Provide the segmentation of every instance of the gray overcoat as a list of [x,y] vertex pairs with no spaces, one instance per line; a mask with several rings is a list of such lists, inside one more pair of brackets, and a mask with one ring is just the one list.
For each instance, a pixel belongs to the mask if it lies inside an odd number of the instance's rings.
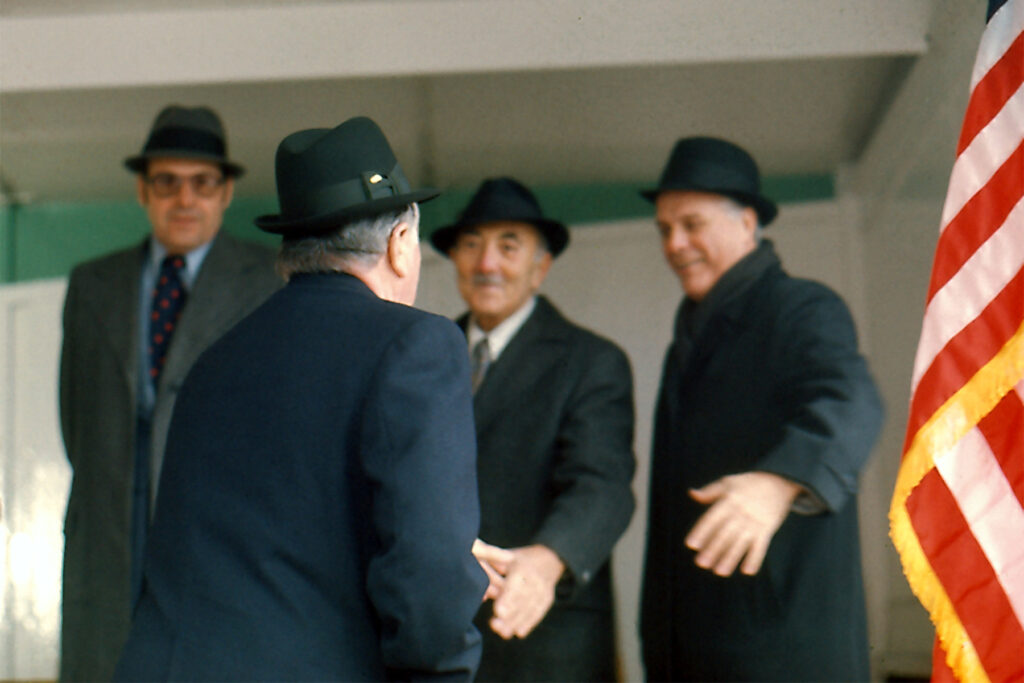
[[[109,681],[130,625],[130,596],[132,493],[136,428],[139,288],[142,264],[148,247],[145,243],[75,266],[70,276],[64,309],[59,394],[62,433],[73,476],[65,521],[60,674],[61,680]],[[239,241],[222,232],[216,237],[200,269],[170,347],[157,392],[152,421],[152,449],[154,462],[160,463],[175,398],[189,368],[202,351],[260,303],[282,283],[273,270],[273,253],[266,248]]]

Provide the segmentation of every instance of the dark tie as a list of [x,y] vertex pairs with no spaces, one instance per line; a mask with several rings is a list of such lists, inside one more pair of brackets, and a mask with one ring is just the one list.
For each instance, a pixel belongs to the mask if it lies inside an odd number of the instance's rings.
[[471,375],[472,389],[474,393],[482,382],[492,359],[491,358],[488,341],[487,337],[483,337],[473,348],[471,354]]
[[153,291],[149,341],[149,371],[154,387],[158,384],[159,377],[164,365],[171,338],[174,332],[186,299],[186,294],[180,276],[180,271],[185,265],[183,256],[169,255],[162,261],[156,284]]

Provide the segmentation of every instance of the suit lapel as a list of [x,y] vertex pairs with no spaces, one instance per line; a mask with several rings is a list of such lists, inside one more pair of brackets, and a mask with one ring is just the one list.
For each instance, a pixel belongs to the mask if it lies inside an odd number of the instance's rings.
[[527,388],[535,385],[548,370],[552,363],[558,362],[565,352],[565,324],[560,315],[544,297],[538,296],[534,311],[510,341],[497,360],[492,364],[474,397],[474,409],[478,432],[484,431],[490,422],[502,414],[505,406]]
[[82,291],[90,291],[95,298],[94,306],[102,328],[107,335],[108,341],[120,363],[123,377],[130,388],[131,396],[135,396],[138,353],[138,340],[139,290],[144,251],[147,242],[143,242],[138,248],[129,250],[117,255],[105,272],[94,285]]
[[170,347],[165,367],[161,374],[160,385],[179,386],[200,353],[225,331],[224,316],[233,309],[236,297],[245,296],[238,288],[244,287],[245,280],[238,275],[247,265],[239,260],[234,240],[225,234],[219,234],[214,241],[202,265],[183,311]]

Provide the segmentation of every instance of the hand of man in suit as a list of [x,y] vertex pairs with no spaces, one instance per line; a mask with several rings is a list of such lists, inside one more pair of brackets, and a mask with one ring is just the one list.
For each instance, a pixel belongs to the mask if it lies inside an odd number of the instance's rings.
[[691,489],[689,493],[694,500],[711,506],[698,520],[685,539],[686,546],[697,552],[695,564],[724,577],[731,576],[742,558],[741,572],[751,576],[758,572],[766,555],[770,541],[788,514],[794,500],[804,490],[800,485],[782,477],[768,472],[753,471],[723,477],[699,489]]
[[508,572],[509,566],[515,557],[511,551],[485,543],[478,538],[473,543],[472,552],[488,576],[489,584],[481,602],[499,597],[504,589],[505,581],[504,575]]
[[546,615],[554,601],[556,586],[564,571],[565,565],[555,552],[545,546],[537,544],[508,550],[512,557],[505,572],[504,587],[500,595],[494,602],[494,615],[490,622],[492,630],[506,640],[516,637],[525,638]]

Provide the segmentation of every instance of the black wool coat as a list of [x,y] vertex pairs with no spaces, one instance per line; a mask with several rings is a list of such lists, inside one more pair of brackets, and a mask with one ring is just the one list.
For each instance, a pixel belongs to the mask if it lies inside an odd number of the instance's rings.
[[[824,285],[787,276],[768,242],[735,267],[745,270],[749,280],[717,303],[694,338],[679,315],[675,339],[666,356],[654,427],[647,550],[641,610],[641,633],[645,666],[649,680],[809,681],[868,680],[869,673],[855,493],[858,476],[870,453],[881,425],[881,402],[858,347],[854,325],[844,302]],[[757,575],[722,578],[697,566],[683,539],[706,507],[692,501],[687,492],[726,475],[753,470],[773,472],[805,486],[816,502],[815,514],[790,513],[772,540],[765,563]]]
[[[611,342],[566,320],[544,296],[537,296],[535,309],[488,371],[474,397],[481,510],[481,539],[506,548],[542,543],[556,552],[566,565],[565,577],[558,588],[554,605],[534,631],[524,639],[503,640],[490,629],[491,602],[481,608],[476,621],[485,641],[478,680],[535,681],[611,680],[614,675],[614,616],[609,561],[612,548],[629,523],[635,505],[631,485],[635,464],[633,449],[634,412],[631,369],[624,352]],[[458,321],[465,329],[467,317]]]
[[299,275],[204,353],[187,377],[174,413],[147,552],[142,596],[115,680],[332,681],[445,678],[469,681],[479,660],[479,635],[471,624],[488,581],[470,551],[479,523],[469,371],[463,336],[450,320],[378,298],[366,285],[348,274]]

